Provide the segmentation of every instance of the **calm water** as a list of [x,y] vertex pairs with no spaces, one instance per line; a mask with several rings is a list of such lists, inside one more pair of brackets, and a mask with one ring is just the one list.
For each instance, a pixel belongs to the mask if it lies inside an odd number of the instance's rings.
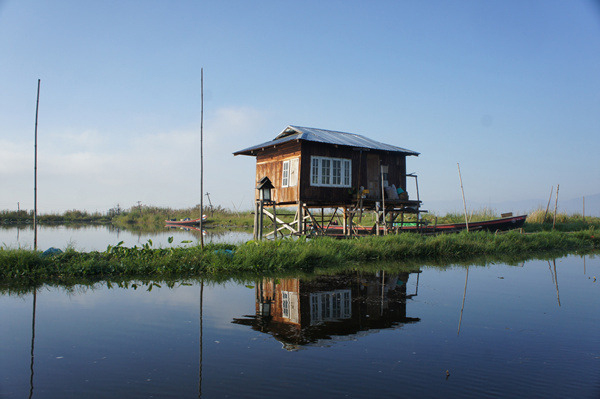
[[[93,226],[87,225],[78,227],[70,226],[38,226],[38,249],[43,250],[53,247],[64,249],[69,246],[80,251],[105,251],[108,245],[116,245],[119,241],[124,241],[124,246],[129,247],[144,245],[150,238],[154,247],[164,247],[188,245],[196,245],[200,239],[200,232],[195,230],[176,228],[165,228],[161,230],[149,233],[142,233],[120,229],[110,226]],[[32,225],[20,226],[0,227],[0,246],[12,248],[33,248],[34,233]],[[211,229],[207,229],[204,236],[205,243],[218,243],[222,242],[233,243],[245,242],[252,239],[252,233],[232,230],[216,232]],[[175,239],[172,244],[167,243],[169,236]],[[182,241],[192,241],[183,245]]]
[[78,287],[72,290],[44,287],[35,294],[35,319],[33,294],[0,296],[0,398],[151,398],[227,398],[289,397],[294,398],[372,398],[395,397],[463,398],[502,397],[543,398],[600,398],[600,280],[600,257],[584,258],[572,256],[554,261],[533,261],[517,266],[502,265],[437,268],[423,267],[419,273],[350,273],[337,276],[323,276],[308,280],[266,278],[251,282],[175,284],[174,288],[140,285],[137,289],[97,284],[92,288]]

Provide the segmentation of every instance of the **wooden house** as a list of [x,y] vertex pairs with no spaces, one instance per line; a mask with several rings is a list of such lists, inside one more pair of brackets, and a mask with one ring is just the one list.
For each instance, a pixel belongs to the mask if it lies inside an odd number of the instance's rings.
[[[408,197],[407,188],[406,157],[411,156],[419,156],[417,152],[392,145],[379,142],[357,134],[313,128],[294,126],[289,126],[272,140],[235,152],[234,155],[256,156],[256,183],[268,178],[273,186],[271,199],[276,206],[298,205],[299,211],[305,210],[310,215],[310,208],[343,208],[345,216],[349,209],[372,210],[379,209],[397,214],[407,212],[418,213],[420,204],[417,192]],[[302,233],[302,226],[298,225],[296,231]]]

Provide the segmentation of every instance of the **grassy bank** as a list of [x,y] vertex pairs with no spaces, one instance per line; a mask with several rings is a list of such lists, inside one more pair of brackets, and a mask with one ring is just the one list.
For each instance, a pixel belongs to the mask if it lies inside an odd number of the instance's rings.
[[[73,223],[104,224],[112,224],[118,227],[127,228],[133,228],[139,230],[150,230],[164,227],[166,219],[200,218],[200,207],[176,209],[164,207],[147,206],[143,205],[124,209],[117,207],[111,209],[104,213],[73,210],[58,213],[38,214],[37,220],[39,224],[69,224]],[[231,227],[252,228],[253,224],[253,216],[249,211],[237,212],[220,207],[210,208],[205,207],[204,212],[209,218],[207,225]],[[3,209],[0,213],[0,224],[33,224],[33,211],[28,210],[12,211]]]
[[[201,213],[199,206],[179,209],[141,205],[125,209],[118,207],[109,209],[106,213],[71,210],[61,213],[42,214],[37,216],[40,224],[84,224],[88,223],[111,224],[121,228],[138,231],[155,231],[163,228],[167,219],[199,218]],[[208,216],[207,227],[232,227],[249,229],[253,227],[254,215],[249,211],[238,212],[220,207],[205,207],[204,214]],[[578,231],[593,228],[600,229],[600,217],[583,217],[579,214],[557,213],[554,229],[560,231]],[[553,213],[542,210],[536,210],[529,213],[524,229],[528,232],[548,231],[553,229]],[[0,224],[17,224],[33,223],[33,211],[11,211],[5,210],[0,212]],[[448,213],[444,215],[438,215],[433,213],[423,214],[421,218],[431,224],[464,223],[464,214],[458,213]],[[470,222],[489,220],[499,218],[501,214],[487,208],[469,213],[468,218]],[[277,215],[286,222],[291,222],[294,217],[294,209],[280,208]],[[372,213],[364,213],[363,218],[363,225],[372,225],[375,219]],[[405,221],[413,221],[415,216],[407,215]],[[341,219],[337,221],[341,224]]]
[[[81,211],[77,210],[70,210],[62,213],[57,213],[39,214],[37,218],[40,224],[66,224],[75,223],[79,224],[84,223],[92,223],[103,224],[110,223],[112,219],[111,215],[107,213]],[[18,211],[2,210],[0,212],[0,224],[28,224],[33,223],[33,211],[21,210]]]
[[198,247],[186,248],[152,248],[151,241],[142,247],[126,248],[118,245],[101,252],[82,253],[71,250],[55,255],[45,256],[39,252],[16,249],[0,249],[0,281],[48,281],[82,277],[104,278],[143,276],[147,278],[181,277],[222,274],[231,276],[243,273],[267,273],[291,271],[308,271],[381,261],[399,262],[447,263],[485,258],[490,261],[523,260],[551,251],[555,254],[564,254],[576,251],[593,251],[600,248],[600,237],[594,229],[572,233],[550,232],[523,234],[516,232],[496,235],[488,232],[463,233],[450,235],[424,236],[413,234],[405,234],[381,237],[368,237],[352,240],[337,240],[328,238],[250,242],[241,245],[219,244],[206,246],[203,250]]

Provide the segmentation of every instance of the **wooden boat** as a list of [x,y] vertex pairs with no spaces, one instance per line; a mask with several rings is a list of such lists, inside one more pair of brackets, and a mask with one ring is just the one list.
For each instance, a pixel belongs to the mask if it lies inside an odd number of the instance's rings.
[[[503,231],[521,228],[523,225],[528,215],[518,215],[491,220],[468,223],[469,231],[480,231],[482,230],[495,232],[496,231]],[[402,231],[419,231],[427,233],[457,232],[466,229],[466,223],[453,223],[451,224],[415,226],[401,226],[398,228]]]
[[[526,220],[527,215],[507,217],[491,220],[469,223],[469,231],[503,231],[521,228]],[[388,231],[411,232],[416,232],[428,234],[448,233],[458,232],[466,229],[466,223],[458,223],[435,225],[415,225],[414,223],[401,225],[397,222],[393,228],[388,227]],[[352,229],[354,235],[372,235],[376,233],[375,226],[371,227],[366,227],[354,225]],[[333,225],[324,230],[325,235],[334,236],[343,236],[343,227],[339,225]],[[380,232],[383,233],[383,227],[380,225]]]
[[[178,220],[174,219],[165,220],[166,225],[169,226],[195,226],[200,224],[200,218],[195,219],[187,218],[186,218]],[[206,221],[208,216],[204,215],[202,217],[202,221]]]

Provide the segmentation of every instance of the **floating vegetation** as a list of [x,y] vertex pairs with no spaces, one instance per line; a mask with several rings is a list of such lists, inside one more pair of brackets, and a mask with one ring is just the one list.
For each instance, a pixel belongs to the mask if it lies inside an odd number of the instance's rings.
[[68,248],[63,252],[47,253],[22,249],[0,248],[0,282],[13,282],[17,280],[28,282],[60,281],[75,278],[109,279],[114,277],[183,278],[207,275],[219,275],[228,276],[250,273],[312,272],[316,269],[324,270],[329,268],[354,267],[375,262],[444,264],[477,260],[514,262],[544,255],[549,252],[555,255],[573,252],[590,252],[600,248],[600,237],[595,229],[569,233],[555,231],[524,234],[514,231],[502,234],[478,232],[431,236],[424,236],[412,233],[347,240],[338,240],[326,237],[311,239],[300,238],[296,240],[252,241],[240,245],[228,244],[208,244],[202,250],[199,246],[187,247],[153,248],[151,240],[141,246],[124,247],[121,242],[101,252],[79,252]]

